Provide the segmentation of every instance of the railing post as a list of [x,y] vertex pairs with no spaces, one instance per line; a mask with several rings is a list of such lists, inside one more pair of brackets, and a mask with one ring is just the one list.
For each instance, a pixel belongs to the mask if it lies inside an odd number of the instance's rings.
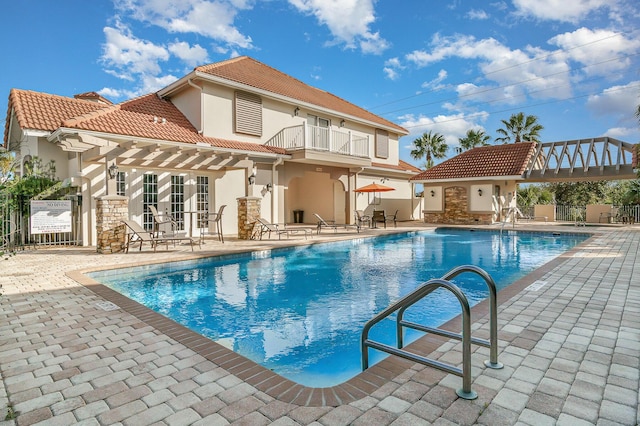
[[302,134],[303,142],[303,147],[304,149],[308,149],[308,126],[307,121],[303,121],[303,136]]
[[354,155],[354,149],[352,136],[352,132],[350,129],[348,132],[348,139],[349,151],[349,155]]

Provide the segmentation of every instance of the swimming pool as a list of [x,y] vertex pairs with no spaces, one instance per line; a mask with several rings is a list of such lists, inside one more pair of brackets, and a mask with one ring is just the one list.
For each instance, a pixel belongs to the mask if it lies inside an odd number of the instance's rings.
[[[360,333],[366,321],[424,281],[440,277],[455,266],[471,264],[484,268],[493,278],[501,289],[587,238],[589,235],[565,235],[533,233],[493,232],[445,229],[438,229],[337,242],[316,244],[244,254],[91,273],[92,278],[193,330],[300,384],[316,387],[332,386],[347,380],[360,372]],[[459,303],[447,292],[437,292],[407,311],[406,319],[437,327],[460,313]],[[486,283],[474,274],[463,274],[453,281],[462,288],[472,306],[487,296]],[[395,330],[393,321],[383,321],[372,329],[371,338],[394,345]],[[375,363],[384,356],[371,349],[370,363]],[[407,331],[407,343],[419,336],[417,331]]]

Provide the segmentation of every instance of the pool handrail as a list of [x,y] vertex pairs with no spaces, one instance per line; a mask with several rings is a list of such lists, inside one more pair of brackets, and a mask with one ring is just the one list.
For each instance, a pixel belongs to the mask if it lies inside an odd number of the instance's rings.
[[[489,290],[490,316],[489,320],[490,330],[490,336],[489,340],[482,339],[471,337],[471,342],[477,345],[490,348],[490,359],[484,362],[486,367],[494,369],[499,369],[503,368],[503,364],[498,361],[497,302],[497,289],[494,279],[484,270],[474,265],[461,265],[447,272],[441,279],[449,281],[461,274],[467,272],[475,273],[483,278]],[[403,336],[403,326],[434,334],[459,340],[461,340],[459,333],[455,333],[437,328],[429,327],[403,320],[405,310],[418,301],[409,304],[403,305],[398,311],[396,322],[396,329],[398,348],[404,347]]]
[[[443,279],[433,279],[424,283],[410,293],[375,316],[365,324],[361,335],[362,369],[365,370],[369,367],[368,352],[369,347],[438,369],[462,377],[463,381],[463,388],[456,390],[457,395],[465,399],[477,399],[477,393],[471,389],[471,341],[470,308],[467,298],[457,285]],[[454,294],[460,303],[462,311],[462,350],[463,354],[462,369],[439,361],[430,359],[407,351],[377,342],[368,339],[369,330],[374,325],[406,304],[412,305],[438,288],[444,288]]]

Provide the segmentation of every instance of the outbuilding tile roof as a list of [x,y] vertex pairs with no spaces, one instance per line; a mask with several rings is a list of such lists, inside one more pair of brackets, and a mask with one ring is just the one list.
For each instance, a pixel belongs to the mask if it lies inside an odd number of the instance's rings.
[[401,134],[408,134],[407,130],[396,124],[372,113],[326,91],[311,86],[252,58],[245,56],[241,56],[229,60],[196,67],[195,71],[231,81],[318,106],[344,114],[356,117],[394,129]]
[[444,180],[490,177],[513,176],[522,176],[525,172],[531,158],[534,154],[536,142],[523,142],[519,143],[479,147],[466,151],[431,168],[409,179],[415,181]]

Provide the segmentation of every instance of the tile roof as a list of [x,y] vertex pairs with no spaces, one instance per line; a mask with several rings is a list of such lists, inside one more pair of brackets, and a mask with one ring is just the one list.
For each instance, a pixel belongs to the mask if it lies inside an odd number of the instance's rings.
[[[285,150],[258,144],[207,137],[201,136],[180,111],[169,101],[161,99],[155,94],[150,94],[114,105],[16,89],[11,89],[8,115],[13,107],[20,127],[24,129],[41,130],[52,132],[61,127],[151,139],[189,143],[205,143],[216,147],[246,151],[284,154]],[[7,140],[8,125],[5,129],[5,140]]]
[[522,142],[518,143],[479,147],[466,151],[433,167],[414,176],[410,180],[417,181],[440,180],[474,178],[510,176],[522,176],[525,172],[530,159],[534,154],[536,142]]
[[380,163],[372,162],[372,167],[384,168],[388,169],[405,171],[412,172],[421,172],[421,169],[409,163],[399,159],[399,165],[392,165]]
[[22,129],[53,131],[60,127],[63,121],[69,118],[100,110],[106,105],[95,102],[70,98],[66,97],[38,92],[16,89],[11,89],[9,97],[9,103],[8,117],[13,106],[18,123]]
[[106,104],[113,104],[113,102],[94,91],[89,91],[91,92],[86,92],[79,94],[75,94],[73,98],[78,99],[91,100],[95,102],[100,102]]
[[286,74],[247,56],[241,56],[229,60],[196,67],[195,71],[221,78],[303,102],[307,103],[372,122],[393,129],[401,134],[409,134],[406,129],[330,93],[308,85]]

